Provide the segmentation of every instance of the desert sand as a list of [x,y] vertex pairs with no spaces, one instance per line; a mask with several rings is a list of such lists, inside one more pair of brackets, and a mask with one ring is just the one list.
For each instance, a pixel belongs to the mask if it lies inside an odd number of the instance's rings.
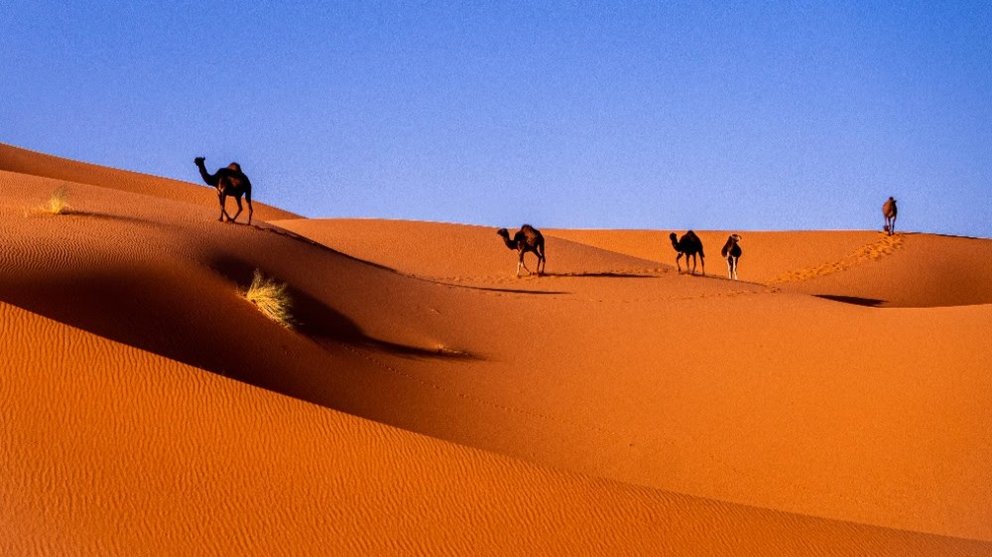
[[[707,277],[678,274],[666,230],[547,230],[548,276],[515,278],[516,257],[487,226],[370,219],[305,219],[266,204],[265,184],[256,184],[254,225],[218,223],[214,190],[193,181],[184,182],[81,163],[0,144],[0,554],[259,554],[992,555],[992,415],[992,342],[992,240],[907,233],[888,237],[873,231],[738,232],[743,236],[740,281],[729,281],[718,251],[729,231],[698,231],[707,249]],[[240,295],[256,270],[287,284],[293,300],[293,328],[270,322]],[[37,209],[59,187],[68,191],[69,212],[56,216]]]

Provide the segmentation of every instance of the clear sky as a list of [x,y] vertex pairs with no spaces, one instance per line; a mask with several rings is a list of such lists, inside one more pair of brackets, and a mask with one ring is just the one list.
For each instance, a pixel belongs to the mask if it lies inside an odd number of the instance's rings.
[[881,228],[881,204],[891,194],[899,200],[901,229],[992,237],[992,2],[940,1],[910,2],[404,2],[222,3],[174,1],[64,2],[1,0],[0,5],[0,141],[65,157],[197,182],[193,156],[204,155],[210,169],[238,160],[255,185],[255,198],[308,216],[406,218],[512,226],[751,230]]

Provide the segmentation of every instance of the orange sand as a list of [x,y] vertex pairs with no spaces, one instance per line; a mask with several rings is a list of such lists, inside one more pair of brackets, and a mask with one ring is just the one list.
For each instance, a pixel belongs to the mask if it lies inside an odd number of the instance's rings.
[[[705,232],[709,278],[678,275],[666,231],[548,231],[548,277],[514,279],[515,258],[490,228],[378,220],[305,220],[257,202],[255,227],[215,222],[216,197],[210,188],[58,159],[0,144],[0,348],[4,369],[0,393],[0,553],[7,555],[183,553],[383,554],[390,553],[885,555],[992,555],[992,432],[988,419],[992,396],[990,241],[911,234],[886,238],[871,232],[743,233],[740,282],[727,281],[718,250],[727,233]],[[290,285],[297,326],[290,331],[268,321],[238,295],[256,268]],[[60,185],[68,185],[70,214],[51,217],[32,210]]]

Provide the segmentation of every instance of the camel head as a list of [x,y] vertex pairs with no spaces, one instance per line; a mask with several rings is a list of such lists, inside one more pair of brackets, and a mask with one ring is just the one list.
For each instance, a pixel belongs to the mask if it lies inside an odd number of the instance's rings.
[[203,165],[205,161],[205,157],[199,156],[194,158],[194,163],[199,166]]
[[511,239],[508,231],[506,228],[502,228],[497,230],[497,234],[502,238],[506,246],[510,249],[517,249],[517,244],[515,240]]
[[732,234],[729,239],[731,239],[735,242],[733,243],[737,243],[741,241],[741,236],[738,234]]

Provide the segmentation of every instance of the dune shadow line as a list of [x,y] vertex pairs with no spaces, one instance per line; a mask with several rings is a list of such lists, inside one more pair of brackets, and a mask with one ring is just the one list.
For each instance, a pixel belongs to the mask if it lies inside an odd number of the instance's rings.
[[[288,284],[287,291],[292,301],[293,324],[295,331],[319,343],[330,342],[374,349],[400,356],[422,358],[474,360],[479,358],[467,352],[440,348],[420,347],[378,339],[368,335],[352,320],[315,297]],[[231,258],[213,261],[215,270],[236,284],[248,284],[256,266],[248,262]]]

